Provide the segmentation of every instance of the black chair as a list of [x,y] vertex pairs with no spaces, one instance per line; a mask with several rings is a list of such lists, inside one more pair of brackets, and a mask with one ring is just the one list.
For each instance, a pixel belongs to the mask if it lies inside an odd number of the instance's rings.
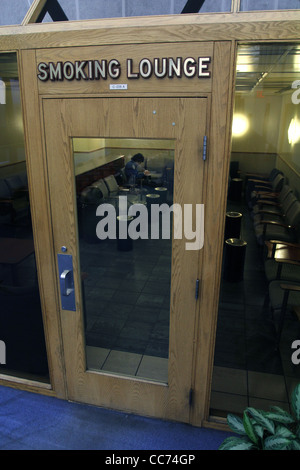
[[253,216],[260,211],[266,211],[279,214],[282,214],[283,210],[282,206],[287,197],[291,198],[292,194],[295,197],[292,190],[289,185],[284,185],[278,196],[272,197],[268,197],[268,194],[266,194],[266,197],[263,196],[257,199],[257,203],[253,207],[253,213],[252,211]]
[[17,175],[0,180],[0,217],[1,223],[15,223],[18,217],[25,217],[30,220],[30,209],[28,189],[25,185],[25,178]]
[[[264,262],[265,275],[268,282],[276,280],[293,281],[300,283],[300,244],[296,243],[289,243],[276,240],[272,240],[267,242],[271,249],[265,259]],[[285,254],[281,257],[275,257],[275,253],[278,247],[283,250],[286,248],[292,248],[291,253],[297,251],[297,260],[295,256],[287,257]]]
[[[264,182],[252,180],[253,186],[249,197],[248,193],[248,205],[250,210],[252,210],[259,200],[263,198],[266,199],[276,199],[279,195],[283,188],[285,181],[284,177],[281,173],[277,174],[272,182]],[[249,190],[249,183],[248,185],[248,192]]]
[[279,349],[280,342],[285,320],[288,310],[297,309],[300,305],[300,283],[290,282],[285,281],[281,280],[272,281],[269,285],[269,299],[273,315],[274,317],[277,311],[279,315],[277,321],[275,319],[275,325],[277,322],[276,345],[276,349]]
[[257,185],[266,187],[266,188],[270,187],[270,186],[278,174],[279,174],[283,175],[281,171],[275,168],[273,168],[269,175],[265,175],[253,173],[249,173],[249,172],[245,174],[246,190],[245,189],[247,203],[251,206],[250,201],[251,203],[251,195],[252,193],[255,189]]
[[284,217],[284,221],[270,220],[261,220],[259,224],[255,225],[254,228],[255,234],[259,245],[263,246],[266,240],[279,240],[287,242],[297,242],[300,232],[300,202],[296,201],[289,209]]
[[258,209],[253,215],[253,221],[254,225],[260,224],[262,220],[272,220],[284,223],[287,215],[295,202],[296,204],[297,200],[293,193],[289,193],[283,200],[281,204],[276,204],[275,206],[263,204],[262,209]]

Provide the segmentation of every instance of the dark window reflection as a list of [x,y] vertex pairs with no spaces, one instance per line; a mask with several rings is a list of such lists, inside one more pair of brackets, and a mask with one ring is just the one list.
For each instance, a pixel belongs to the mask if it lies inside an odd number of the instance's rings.
[[15,54],[0,54],[0,340],[5,356],[0,356],[0,374],[7,374],[37,380],[48,381],[48,369],[44,334],[35,259],[35,252],[33,239],[24,146],[24,142],[17,63]]

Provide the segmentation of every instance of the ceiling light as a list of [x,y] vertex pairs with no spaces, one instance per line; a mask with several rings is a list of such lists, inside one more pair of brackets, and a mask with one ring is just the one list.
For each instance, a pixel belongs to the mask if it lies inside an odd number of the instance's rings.
[[235,137],[239,137],[243,135],[248,131],[249,125],[249,121],[247,117],[245,115],[241,114],[235,114],[233,118],[232,131],[233,136]]
[[294,146],[296,143],[300,142],[300,122],[297,117],[296,117],[291,120],[288,130],[288,140],[290,144],[290,145]]

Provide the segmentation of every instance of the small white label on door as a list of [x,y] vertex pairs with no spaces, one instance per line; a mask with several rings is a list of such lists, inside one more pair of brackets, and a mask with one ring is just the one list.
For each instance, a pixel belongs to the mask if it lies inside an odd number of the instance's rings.
[[110,89],[118,90],[123,89],[121,90],[126,89],[128,88],[128,85],[126,84],[110,84]]

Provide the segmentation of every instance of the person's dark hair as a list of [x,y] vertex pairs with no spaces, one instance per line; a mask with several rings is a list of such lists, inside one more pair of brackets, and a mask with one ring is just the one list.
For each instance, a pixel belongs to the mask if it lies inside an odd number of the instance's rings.
[[136,153],[138,154],[135,154],[132,158],[133,161],[141,163],[144,161],[144,156],[140,153]]

